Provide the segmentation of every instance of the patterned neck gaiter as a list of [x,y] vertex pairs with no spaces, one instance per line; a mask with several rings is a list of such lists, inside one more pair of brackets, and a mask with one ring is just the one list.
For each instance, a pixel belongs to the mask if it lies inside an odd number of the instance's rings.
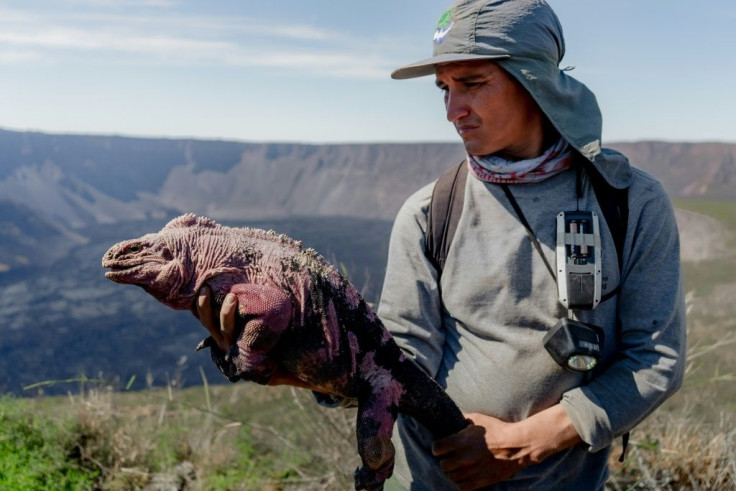
[[540,156],[535,158],[513,162],[494,155],[482,156],[467,155],[470,168],[476,177],[486,182],[516,184],[539,182],[562,172],[571,166],[573,153],[571,148],[565,139],[560,138],[557,143],[550,147]]

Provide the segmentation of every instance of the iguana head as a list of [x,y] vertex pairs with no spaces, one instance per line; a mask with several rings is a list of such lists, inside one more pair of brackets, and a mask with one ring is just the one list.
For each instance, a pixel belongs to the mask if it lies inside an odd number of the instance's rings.
[[183,283],[187,281],[185,268],[182,268],[182,258],[180,254],[175,256],[165,238],[160,234],[148,234],[136,239],[126,240],[113,245],[104,255],[102,261],[102,266],[110,270],[104,274],[107,278],[118,283],[127,284],[132,284],[140,286],[160,301],[169,304],[166,300],[172,298],[172,294]]
[[139,238],[122,241],[114,245],[103,255],[102,266],[110,270],[104,274],[107,278],[118,283],[138,285],[164,304],[177,309],[189,309],[197,289],[212,274],[223,269],[214,269],[210,263],[204,271],[202,265],[202,239],[208,235],[209,231],[221,227],[208,219],[186,214],[173,220],[157,233],[147,234]]

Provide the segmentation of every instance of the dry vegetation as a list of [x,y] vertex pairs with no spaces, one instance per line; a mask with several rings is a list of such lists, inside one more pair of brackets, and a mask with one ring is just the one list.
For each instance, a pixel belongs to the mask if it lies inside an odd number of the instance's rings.
[[[611,462],[613,474],[608,484],[609,489],[621,489],[672,490],[676,489],[713,490],[736,489],[736,433],[733,415],[725,416],[716,425],[693,421],[693,414],[689,412],[678,414],[658,413],[634,431],[625,463]],[[613,455],[617,457],[621,449],[618,445]]]
[[736,414],[726,405],[720,404],[719,388],[725,383],[733,383],[732,375],[712,377],[706,386],[687,382],[695,379],[689,376],[701,367],[696,361],[700,356],[734,343],[736,336],[729,336],[723,344],[691,347],[685,386],[681,392],[631,432],[631,437],[623,464],[617,461],[622,451],[621,440],[616,441],[609,463],[612,473],[607,488],[618,490],[644,489],[649,490],[695,490],[736,489]]
[[[339,490],[352,488],[352,472],[358,464],[353,433],[355,410],[324,409],[317,406],[307,391],[285,388],[266,388],[250,384],[237,384],[233,386],[208,386],[186,389],[152,389],[141,392],[116,392],[105,386],[85,386],[79,396],[0,401],[0,421],[9,407],[23,405],[22,412],[34,416],[24,424],[60,428],[46,437],[59,444],[62,456],[88,478],[65,489],[230,490],[325,490]],[[617,461],[621,448],[618,442],[611,456],[612,475],[607,489],[736,489],[736,431],[732,414],[722,413],[716,423],[699,417],[692,407],[686,405],[671,411],[659,411],[633,432],[624,464]],[[25,489],[62,489],[41,479]],[[9,484],[0,469],[0,486]],[[41,464],[31,459],[26,466],[31,469]]]

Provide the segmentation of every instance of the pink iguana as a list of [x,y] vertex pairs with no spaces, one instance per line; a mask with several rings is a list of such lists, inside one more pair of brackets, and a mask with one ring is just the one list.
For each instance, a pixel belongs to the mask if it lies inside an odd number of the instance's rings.
[[355,489],[380,489],[393,470],[394,452],[390,439],[398,411],[411,416],[424,425],[438,438],[457,432],[467,425],[462,413],[436,382],[403,354],[386,329],[354,287],[318,254],[286,236],[258,229],[225,227],[209,219],[187,214],[172,220],[160,232],[115,244],[103,255],[102,266],[111,270],[105,275],[115,282],[139,285],[163,304],[178,310],[193,310],[198,290],[206,283],[211,287],[218,310],[226,293],[233,292],[238,296],[240,333],[236,342],[226,354],[208,337],[200,346],[210,346],[212,358],[230,381],[245,380],[266,384],[276,368],[299,379],[314,391],[357,401],[358,409],[356,437],[363,465],[355,473]]

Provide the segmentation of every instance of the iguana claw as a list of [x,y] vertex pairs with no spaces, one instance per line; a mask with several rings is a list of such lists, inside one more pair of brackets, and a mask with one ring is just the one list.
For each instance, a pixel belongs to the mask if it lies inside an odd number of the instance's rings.
[[195,349],[197,351],[199,351],[206,348],[214,345],[214,339],[210,336],[208,336],[208,337],[199,342]]

